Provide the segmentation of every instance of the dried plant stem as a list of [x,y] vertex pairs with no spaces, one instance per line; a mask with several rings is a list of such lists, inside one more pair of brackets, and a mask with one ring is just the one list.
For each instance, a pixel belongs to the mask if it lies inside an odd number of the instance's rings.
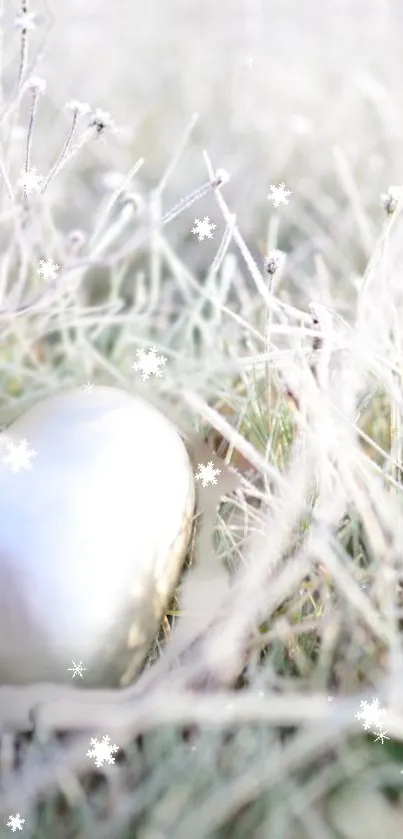
[[25,170],[26,174],[30,169],[31,165],[31,158],[33,135],[33,129],[35,117],[37,111],[37,107],[40,93],[37,88],[34,88],[32,92],[32,101],[29,118],[27,133],[26,147],[25,158]]
[[58,157],[44,181],[41,188],[42,194],[46,189],[54,178],[60,171],[65,164],[70,160],[72,156],[84,146],[94,134],[93,130],[87,131],[87,136],[83,135],[83,141],[72,148],[69,155],[69,152],[75,131],[78,119],[78,112],[74,111],[70,128],[64,144]]
[[[22,83],[25,73],[27,63],[28,55],[28,44],[27,29],[21,29],[20,53],[20,57],[18,73],[18,88],[21,87]],[[21,12],[24,16],[28,14],[28,0],[21,0]]]

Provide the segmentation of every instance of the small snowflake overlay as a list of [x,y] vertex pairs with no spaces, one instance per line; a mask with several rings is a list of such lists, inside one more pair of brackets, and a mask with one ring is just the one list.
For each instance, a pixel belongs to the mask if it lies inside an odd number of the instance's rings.
[[364,701],[360,703],[360,710],[355,716],[356,719],[363,721],[363,727],[365,731],[370,730],[377,735],[374,741],[379,740],[383,743],[385,739],[390,739],[387,734],[384,724],[385,709],[379,706],[379,699],[375,698],[371,703]]
[[13,816],[12,814],[9,818],[9,821],[5,824],[10,828],[13,833],[17,830],[23,830],[23,826],[25,822],[25,819],[21,818],[20,814],[18,813],[17,813]]
[[1,460],[4,464],[8,465],[13,473],[16,473],[22,470],[27,471],[32,470],[32,465],[31,460],[36,457],[36,451],[28,448],[28,444],[26,439],[23,439],[17,444],[10,440],[5,440],[5,444],[8,454]]
[[215,469],[212,461],[208,461],[207,465],[202,464],[198,464],[198,471],[195,475],[196,480],[202,480],[202,486],[205,487],[209,484],[217,485],[217,478],[216,476],[220,474],[221,470]]
[[47,258],[46,260],[42,259],[39,261],[39,265],[37,270],[37,274],[42,277],[43,280],[48,281],[55,279],[60,266],[56,264],[51,258]]
[[284,181],[277,186],[273,185],[270,186],[270,191],[267,197],[270,201],[272,201],[275,207],[282,205],[286,206],[289,202],[289,198],[292,194],[290,190],[286,189]]
[[333,697],[332,696],[328,696],[327,698],[328,702],[332,702],[333,701]]
[[87,393],[91,393],[94,387],[94,386],[92,383],[88,382],[84,385],[83,386],[83,390]]
[[151,374],[159,378],[162,378],[162,372],[159,368],[167,362],[167,358],[163,356],[158,356],[156,347],[154,346],[145,351],[141,349],[136,351],[139,361],[132,364],[132,369],[141,371],[141,378],[144,380],[148,380]]
[[81,677],[82,679],[83,677],[83,672],[87,670],[88,669],[82,666],[82,661],[81,661],[77,664],[76,664],[73,659],[72,664],[73,666],[67,669],[68,671],[73,673],[72,678],[75,678],[76,675]]
[[22,188],[25,194],[26,195],[34,193],[39,193],[42,187],[44,178],[40,175],[35,167],[33,167],[27,171],[22,171],[18,180],[17,185]]
[[199,241],[203,241],[205,237],[206,238],[212,239],[213,235],[212,230],[216,229],[216,224],[210,221],[208,215],[202,219],[195,219],[195,226],[192,230],[192,234],[197,235]]
[[242,63],[250,69],[255,65],[257,61],[256,56],[250,53],[245,56]]
[[110,743],[110,737],[106,734],[100,742],[97,738],[93,738],[89,741],[92,748],[87,752],[86,756],[94,759],[96,767],[101,767],[106,763],[110,765],[114,764],[115,759],[112,755],[118,751],[119,747]]

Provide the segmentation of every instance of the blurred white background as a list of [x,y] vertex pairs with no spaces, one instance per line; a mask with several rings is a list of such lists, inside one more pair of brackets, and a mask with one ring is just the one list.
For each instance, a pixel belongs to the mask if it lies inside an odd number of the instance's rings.
[[[77,98],[108,111],[125,131],[120,138],[106,138],[91,148],[59,179],[61,214],[77,226],[85,226],[102,189],[99,167],[124,172],[139,155],[145,158],[140,182],[144,190],[156,185],[194,112],[201,114],[188,146],[169,183],[164,200],[164,211],[207,178],[202,149],[207,149],[215,168],[224,167],[232,176],[224,194],[255,256],[263,255],[267,241],[267,227],[274,208],[266,199],[271,184],[284,181],[293,194],[288,210],[279,214],[276,244],[289,253],[288,278],[294,290],[302,293],[314,270],[315,254],[319,253],[332,277],[353,279],[364,268],[383,217],[378,194],[401,180],[403,125],[402,56],[403,6],[398,0],[306,0],[204,0],[198,4],[189,0],[147,0],[146,4],[129,0],[49,1],[49,8],[37,5],[42,21],[52,21],[43,57],[35,71],[47,79],[47,90],[39,119],[44,127],[34,140],[34,159],[39,168],[49,166],[63,141],[68,123],[62,106],[68,99]],[[210,196],[176,219],[168,232],[174,242],[183,244],[183,255],[199,273],[207,269],[213,250],[199,247],[189,232],[195,217],[207,214],[217,222],[215,200]],[[12,79],[18,44],[7,43],[6,57]],[[31,46],[41,46],[43,27],[33,34]]]

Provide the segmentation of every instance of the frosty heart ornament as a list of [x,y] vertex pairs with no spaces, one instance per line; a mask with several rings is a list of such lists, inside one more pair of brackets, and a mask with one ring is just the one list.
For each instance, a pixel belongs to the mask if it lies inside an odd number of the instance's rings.
[[194,476],[186,448],[174,426],[153,406],[141,398],[112,387],[76,388],[43,400],[14,422],[0,437],[0,683],[21,684],[36,681],[71,681],[72,662],[81,663],[86,669],[83,685],[126,685],[140,667],[153,640],[180,573],[191,533],[195,500]]

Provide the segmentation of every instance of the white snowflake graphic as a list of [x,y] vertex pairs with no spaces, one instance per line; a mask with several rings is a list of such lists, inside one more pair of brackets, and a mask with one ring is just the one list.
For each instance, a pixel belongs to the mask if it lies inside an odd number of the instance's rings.
[[55,279],[60,266],[56,264],[51,258],[47,258],[46,260],[42,259],[39,262],[39,266],[37,270],[37,274],[41,276],[43,280],[48,281]]
[[26,439],[23,439],[17,444],[10,440],[5,440],[5,443],[8,453],[2,460],[2,462],[9,465],[12,472],[16,473],[22,470],[28,471],[32,469],[32,465],[31,460],[36,457],[36,451],[32,449],[27,449],[28,444]]
[[216,224],[210,221],[208,215],[202,219],[204,220],[195,219],[195,226],[192,230],[192,233],[198,236],[198,240],[202,241],[206,238],[213,238],[212,230],[216,229]]
[[371,703],[364,701],[360,702],[360,709],[362,710],[356,713],[355,718],[363,721],[363,726],[364,730],[371,730],[372,732],[377,734],[375,741],[379,740],[383,743],[385,739],[390,739],[387,734],[384,724],[385,709],[379,706],[379,699],[375,698]]
[[132,368],[133,369],[142,371],[141,376],[143,380],[149,379],[150,375],[154,375],[159,378],[163,375],[160,367],[167,362],[167,358],[163,356],[158,356],[156,347],[154,346],[145,351],[141,349],[136,351],[136,354],[140,361],[133,363]]
[[26,195],[33,193],[39,193],[43,184],[44,178],[38,173],[37,168],[33,167],[27,171],[22,171],[18,180],[17,185],[23,189]]
[[244,57],[244,62],[243,60],[244,65],[248,66],[250,70],[257,62],[256,56],[250,53]]
[[269,194],[267,198],[272,201],[275,207],[288,204],[288,200],[291,195],[292,194],[290,190],[286,189],[284,181],[277,186],[270,184],[270,190]]
[[83,678],[83,672],[87,670],[88,669],[82,666],[82,661],[81,661],[77,664],[76,664],[73,659],[72,663],[72,667],[67,669],[69,673],[71,670],[73,673],[72,679],[73,678],[77,675]]
[[23,824],[25,823],[25,819],[21,818],[20,814],[16,812],[15,816],[11,815],[9,818],[9,821],[5,824],[9,827],[10,827],[12,832],[15,832],[17,830],[23,830]]
[[84,385],[83,386],[83,390],[87,393],[91,393],[94,387],[94,386],[92,383],[88,382]]
[[119,747],[110,743],[110,736],[105,735],[100,742],[97,738],[90,739],[90,744],[93,748],[88,751],[86,755],[91,758],[94,758],[95,764],[98,768],[103,766],[105,762],[110,765],[114,764],[115,759],[112,755],[118,751]]
[[215,485],[217,484],[217,475],[221,473],[221,469],[215,469],[212,461],[208,461],[207,465],[202,464],[198,464],[198,471],[195,475],[196,480],[202,480],[202,486],[206,487],[209,483]]

